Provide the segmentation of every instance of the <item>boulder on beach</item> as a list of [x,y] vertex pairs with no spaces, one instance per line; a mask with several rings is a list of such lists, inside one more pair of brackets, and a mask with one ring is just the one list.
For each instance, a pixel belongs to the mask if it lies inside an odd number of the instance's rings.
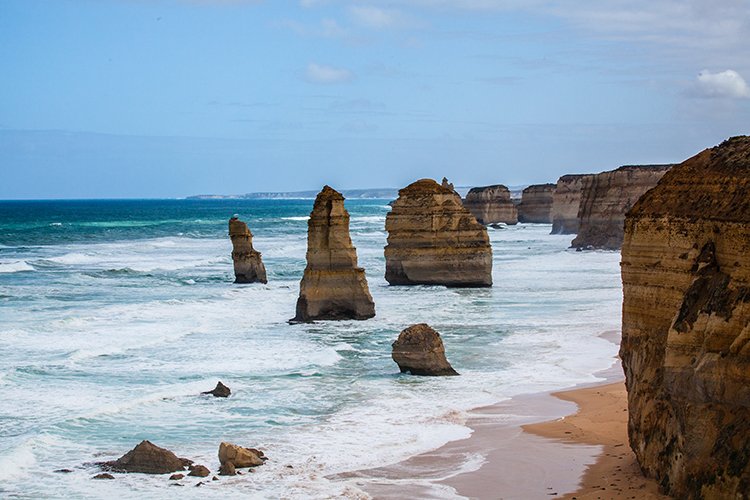
[[262,465],[265,461],[265,457],[262,451],[252,448],[248,448],[225,442],[221,442],[218,454],[220,463],[223,465],[230,462],[235,468],[252,467]]
[[221,464],[220,467],[219,471],[219,475],[226,476],[232,476],[237,475],[236,469],[232,462],[227,461]]
[[115,479],[113,475],[108,473],[101,473],[92,477],[92,479],[101,480],[106,480]]
[[296,316],[290,321],[297,322],[307,322],[315,320],[345,320],[350,319],[363,320],[375,316],[374,302],[369,291],[364,269],[358,266],[356,250],[351,241],[349,230],[349,215],[344,206],[344,197],[330,186],[325,186],[317,196],[308,223],[308,243],[306,257],[307,264],[300,285],[300,292],[296,307]]
[[398,365],[402,373],[408,372],[413,375],[430,376],[450,376],[459,375],[446,359],[444,346],[441,338],[437,331],[424,323],[419,323],[411,326],[403,330],[396,341],[392,345],[392,358]]
[[203,465],[192,465],[189,467],[190,471],[188,476],[197,477],[208,477],[210,474],[210,470]]
[[253,236],[246,223],[242,222],[236,217],[232,217],[229,221],[229,233],[233,248],[232,255],[235,277],[235,283],[267,283],[266,269],[262,261],[261,254],[253,248],[252,239]]
[[734,137],[687,160],[666,172],[656,186],[639,199],[625,219],[622,252],[623,322],[620,352],[628,390],[629,442],[644,473],[657,481],[665,493],[679,499],[747,499],[750,492],[750,136]]
[[400,190],[398,199],[394,202],[392,210],[387,214],[385,226],[388,233],[387,245],[384,250],[386,265],[385,279],[392,285],[441,285],[453,287],[492,287],[492,252],[487,231],[463,205],[460,198],[455,192],[431,179],[421,179]]
[[144,440],[133,449],[118,459],[113,461],[99,463],[98,465],[104,469],[116,472],[144,473],[153,474],[163,474],[181,471],[193,463],[192,461],[184,458],[177,457],[173,452],[155,445],[148,440]]
[[226,386],[220,381],[219,381],[214,389],[210,391],[203,392],[200,394],[207,395],[211,395],[215,397],[221,397],[225,398],[229,396],[231,392],[230,388]]

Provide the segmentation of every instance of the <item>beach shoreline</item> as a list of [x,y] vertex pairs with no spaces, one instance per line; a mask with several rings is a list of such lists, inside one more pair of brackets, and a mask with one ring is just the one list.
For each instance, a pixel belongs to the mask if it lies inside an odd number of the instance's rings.
[[[627,442],[627,399],[620,360],[616,357],[609,369],[594,374],[602,380],[556,391],[519,395],[502,402],[470,411],[465,425],[473,430],[468,438],[450,442],[435,450],[412,457],[397,464],[339,475],[339,478],[353,481],[375,499],[402,498],[406,495],[424,498],[451,497],[519,499],[538,498],[600,498],[603,493],[609,498],[633,498],[661,499],[656,483],[643,478]],[[599,336],[619,345],[619,331],[606,331]]]

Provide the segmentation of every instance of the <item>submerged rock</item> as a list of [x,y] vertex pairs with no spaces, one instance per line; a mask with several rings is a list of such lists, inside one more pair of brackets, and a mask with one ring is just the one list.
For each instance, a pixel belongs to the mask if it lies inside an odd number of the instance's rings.
[[203,392],[200,394],[207,395],[209,394],[215,397],[220,397],[227,398],[231,393],[230,387],[225,386],[220,380],[212,391]]
[[192,465],[189,472],[188,476],[197,477],[208,477],[210,474],[210,470],[203,465]]
[[169,477],[169,480],[180,480],[184,478],[185,477],[184,474],[174,474]]
[[92,479],[101,480],[106,480],[115,479],[113,475],[108,473],[101,473],[92,477]]
[[552,207],[551,211],[552,227],[551,234],[577,234],[579,227],[579,223],[578,214],[581,202],[583,188],[585,179],[594,174],[569,174],[563,176],[558,179],[552,198]]
[[373,317],[375,313],[374,303],[369,291],[364,269],[358,266],[356,250],[351,241],[349,231],[349,215],[344,206],[344,197],[328,185],[317,196],[308,223],[308,245],[306,257],[307,263],[300,285],[300,293],[296,307],[296,314],[292,321],[301,322],[316,320],[337,320],[354,319],[361,320]]
[[530,185],[522,191],[521,203],[517,206],[518,214],[518,221],[526,223],[548,223],[552,222],[551,213],[553,200],[553,196],[556,186],[555,184]]
[[262,465],[265,460],[264,454],[259,450],[251,448],[247,448],[222,441],[220,445],[218,454],[220,463],[223,465],[230,462],[235,468],[252,467]]
[[388,243],[385,249],[386,268],[385,279],[392,285],[441,285],[457,287],[488,287],[492,285],[492,252],[487,231],[464,206],[456,193],[431,179],[423,179],[413,183],[399,191],[399,197],[386,217],[386,229],[388,233]]
[[220,465],[219,474],[219,475],[226,476],[232,476],[237,475],[236,469],[233,463],[231,462],[225,462]]
[[628,388],[629,440],[644,473],[657,480],[665,492],[676,498],[746,498],[750,489],[750,137],[736,137],[700,153],[669,170],[654,188],[643,195],[626,217],[622,251],[623,326],[620,352]]
[[149,441],[144,440],[133,449],[115,461],[104,462],[99,464],[103,469],[119,472],[131,472],[155,474],[164,474],[183,470],[190,465],[192,461],[184,458],[180,458],[170,451],[155,445]]
[[492,186],[477,187],[471,188],[467,194],[463,204],[475,217],[480,224],[489,225],[500,223],[512,225],[518,223],[518,213],[515,204],[512,202],[509,189],[503,185],[490,185]]
[[402,373],[409,372],[413,375],[432,376],[448,376],[459,375],[447,361],[442,340],[437,332],[426,324],[420,323],[409,327],[402,331],[397,339],[392,345],[392,358],[398,365]]
[[655,186],[672,165],[641,165],[639,166],[624,166],[615,170],[584,177],[578,216],[579,222],[578,234],[571,244],[573,248],[587,249],[591,248],[616,250],[621,247],[623,239],[623,227],[626,213],[642,195]]
[[233,246],[232,257],[234,265],[235,283],[267,283],[266,270],[262,261],[261,254],[253,248],[252,241],[252,234],[248,228],[247,224],[234,217],[229,220],[229,233]]

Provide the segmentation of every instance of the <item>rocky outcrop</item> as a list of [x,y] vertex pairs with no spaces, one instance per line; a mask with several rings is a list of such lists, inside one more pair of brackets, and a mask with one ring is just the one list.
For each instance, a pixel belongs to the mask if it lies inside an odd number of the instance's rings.
[[623,226],[626,213],[644,193],[655,186],[672,165],[643,165],[639,166],[624,166],[612,171],[604,172],[584,178],[578,216],[579,226],[577,237],[572,241],[571,246],[580,249],[620,249],[623,239]]
[[252,234],[245,223],[233,216],[229,221],[229,233],[233,246],[232,257],[234,265],[235,283],[267,283],[266,271],[261,258],[261,253],[253,249],[252,241]]
[[189,467],[190,471],[188,476],[195,477],[208,477],[210,474],[210,470],[203,465],[192,465]]
[[516,224],[518,221],[518,214],[515,204],[511,201],[510,192],[506,186],[502,185],[492,185],[483,187],[476,187],[469,190],[463,203],[466,208],[471,212],[480,224],[488,225],[495,223]]
[[170,451],[155,445],[149,441],[144,440],[133,449],[115,461],[105,462],[99,464],[103,469],[118,472],[131,472],[155,474],[164,474],[183,470],[192,464],[192,461],[184,458],[180,458]]
[[553,194],[555,190],[555,184],[542,184],[538,185],[531,185],[524,189],[522,193],[521,203],[517,205],[518,215],[518,221],[526,223],[550,223],[553,198]]
[[644,472],[657,480],[665,491],[676,498],[746,498],[750,489],[750,137],[736,137],[694,156],[666,173],[656,187],[645,194],[627,214],[622,252],[623,306],[623,336],[620,351],[628,390],[630,442]]
[[352,319],[361,320],[373,317],[375,313],[374,303],[369,291],[364,270],[357,265],[357,254],[349,235],[349,215],[344,206],[344,196],[326,185],[316,198],[308,223],[308,245],[306,257],[307,263],[300,286],[300,293],[296,307],[296,317],[291,321],[302,322],[317,320],[335,320]]
[[430,376],[448,376],[459,375],[452,367],[446,359],[444,346],[440,334],[426,324],[420,323],[409,327],[402,331],[397,339],[392,345],[392,358],[398,365],[402,373],[408,372],[413,375]]
[[221,466],[230,462],[235,468],[254,467],[264,464],[265,459],[264,453],[259,450],[251,448],[247,448],[222,441],[220,445],[218,455]]
[[394,203],[391,211],[387,214],[385,226],[388,233],[388,243],[385,249],[386,268],[385,279],[392,285],[442,285],[456,287],[484,287],[492,285],[492,252],[487,231],[462,204],[459,196],[453,191],[430,179],[421,179],[400,190],[398,199]]
[[553,194],[551,211],[552,227],[551,234],[578,234],[579,224],[578,214],[582,196],[582,192],[585,179],[591,177],[591,174],[570,174],[562,176],[558,180]]
[[231,392],[230,388],[226,386],[220,381],[219,381],[214,389],[211,391],[202,392],[201,394],[206,395],[211,395],[215,397],[221,397],[225,398],[229,396]]

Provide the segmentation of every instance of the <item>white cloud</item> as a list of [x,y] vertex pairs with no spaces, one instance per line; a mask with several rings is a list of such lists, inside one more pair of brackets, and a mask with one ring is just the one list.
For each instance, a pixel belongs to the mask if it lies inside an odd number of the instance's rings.
[[704,70],[699,73],[695,84],[695,88],[699,94],[705,97],[732,98],[750,98],[750,87],[740,74],[733,70],[729,70],[713,73],[707,70]]
[[330,66],[311,62],[308,66],[306,72],[306,79],[311,82],[316,83],[328,84],[344,82],[352,80],[354,75],[350,70],[343,68],[337,68]]
[[404,20],[402,14],[398,11],[390,9],[386,9],[370,6],[351,6],[349,11],[353,18],[359,23],[369,27],[379,29],[395,27],[404,24]]

